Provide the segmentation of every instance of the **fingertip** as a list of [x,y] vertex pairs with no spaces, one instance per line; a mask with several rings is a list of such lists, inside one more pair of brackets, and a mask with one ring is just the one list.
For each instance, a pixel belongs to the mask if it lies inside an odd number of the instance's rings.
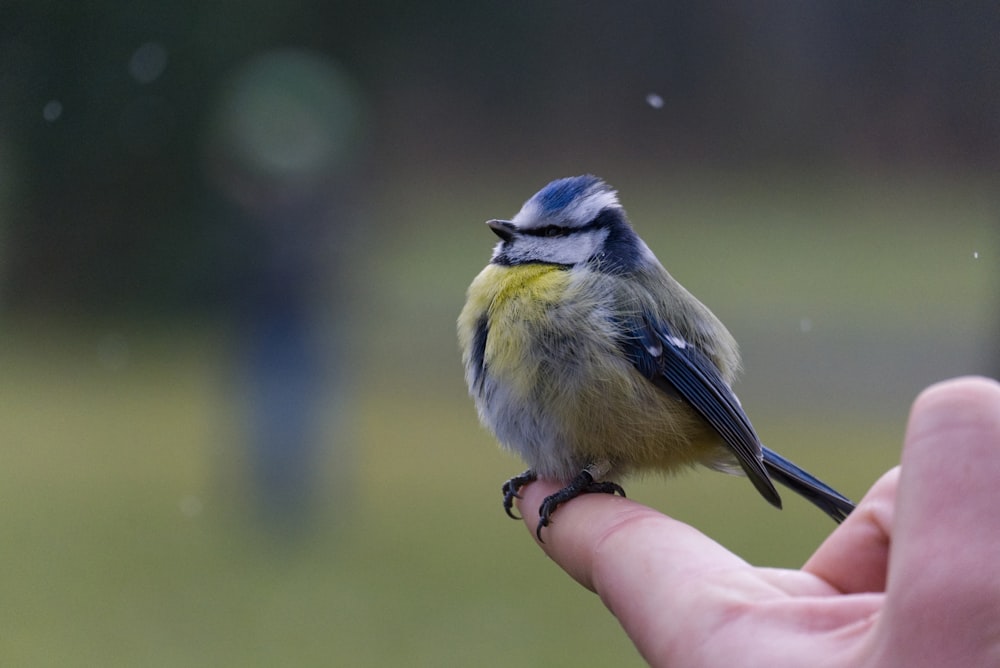
[[907,427],[902,459],[905,471],[910,461],[910,467],[927,468],[926,473],[934,477],[943,472],[940,468],[960,468],[978,462],[982,464],[996,459],[995,438],[1000,432],[1000,383],[993,379],[977,376],[968,376],[941,382],[931,386],[922,392],[913,403]]
[[930,419],[935,421],[941,418],[958,416],[959,420],[966,418],[969,414],[982,411],[987,416],[1000,420],[996,409],[1000,404],[1000,384],[997,380],[983,376],[966,376],[940,382],[930,386],[920,393],[914,402],[911,414],[911,426],[923,426],[923,421]]

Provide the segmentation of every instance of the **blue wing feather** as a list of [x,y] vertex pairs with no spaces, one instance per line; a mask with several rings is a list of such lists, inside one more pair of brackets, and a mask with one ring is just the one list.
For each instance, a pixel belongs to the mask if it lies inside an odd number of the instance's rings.
[[854,503],[831,487],[773,451],[763,446],[734,394],[711,359],[695,345],[677,336],[668,325],[646,315],[620,324],[625,335],[621,342],[622,351],[640,373],[665,392],[683,398],[720,434],[753,484],[765,499],[780,508],[781,502],[771,480],[779,482],[802,496],[821,509],[837,522],[841,522],[854,508]]
[[665,323],[655,321],[647,315],[624,323],[625,336],[622,340],[622,351],[641,374],[663,390],[684,399],[720,434],[751,481],[765,499],[777,507],[781,507],[781,500],[764,467],[761,442],[735,396],[711,359],[696,346],[675,334]]

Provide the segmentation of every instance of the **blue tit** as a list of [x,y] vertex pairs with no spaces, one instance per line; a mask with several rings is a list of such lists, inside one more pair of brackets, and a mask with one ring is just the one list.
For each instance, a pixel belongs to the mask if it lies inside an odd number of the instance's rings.
[[538,538],[558,506],[586,492],[625,493],[618,481],[631,473],[651,470],[671,473],[697,463],[725,473],[744,473],[764,499],[780,509],[781,500],[772,480],[798,493],[839,522],[855,507],[849,499],[775,452],[764,447],[730,386],[741,368],[737,343],[719,319],[671,276],[634,231],[614,191],[598,177],[587,175],[555,180],[531,197],[511,220],[491,220],[486,223],[499,238],[488,266],[472,281],[457,325],[466,379],[480,418],[502,445],[522,457],[530,468],[503,485],[504,507],[510,517],[520,488],[538,477],[566,483],[564,488],[545,499],[539,510]]

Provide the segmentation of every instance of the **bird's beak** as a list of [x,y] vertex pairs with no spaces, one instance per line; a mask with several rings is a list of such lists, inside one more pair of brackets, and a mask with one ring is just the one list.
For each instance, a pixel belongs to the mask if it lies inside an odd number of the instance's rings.
[[489,220],[486,223],[497,236],[504,241],[510,241],[516,233],[516,228],[510,221],[500,220]]

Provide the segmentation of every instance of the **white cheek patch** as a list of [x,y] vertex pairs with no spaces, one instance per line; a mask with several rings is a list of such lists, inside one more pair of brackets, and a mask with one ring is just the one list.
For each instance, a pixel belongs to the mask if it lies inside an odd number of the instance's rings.
[[572,265],[584,262],[596,253],[602,246],[608,234],[608,229],[596,229],[560,237],[529,238],[517,240],[519,245],[526,241],[527,251],[532,257],[555,264]]
[[494,249],[494,258],[503,255],[507,261],[514,263],[542,262],[569,266],[584,262],[594,255],[602,246],[609,232],[606,228],[600,228],[556,237],[538,237],[524,234],[518,235],[510,242],[499,242]]

